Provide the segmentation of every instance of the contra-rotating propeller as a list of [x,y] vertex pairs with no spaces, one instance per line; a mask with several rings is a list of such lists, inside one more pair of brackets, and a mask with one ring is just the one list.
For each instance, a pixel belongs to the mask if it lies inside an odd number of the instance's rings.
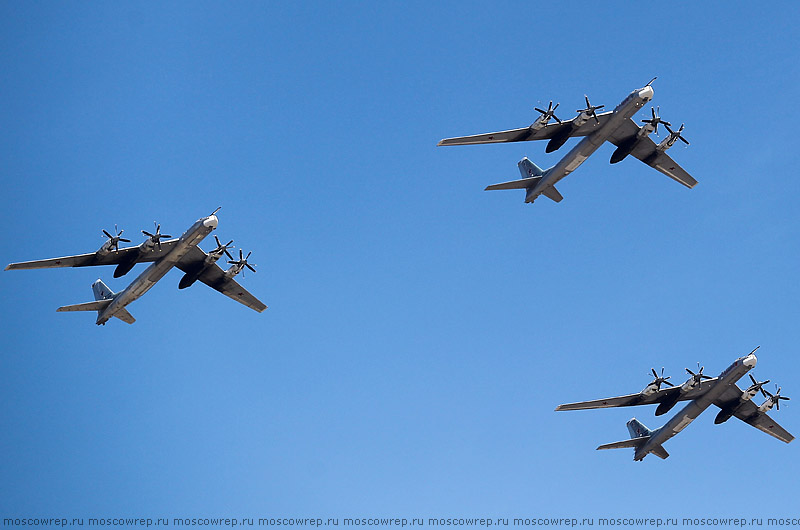
[[658,111],[660,111],[660,108],[655,108],[651,107],[652,119],[644,119],[640,122],[651,124],[654,128],[655,134],[658,134],[658,123],[664,124],[666,128],[672,124],[660,118]]
[[544,118],[544,122],[547,122],[551,118],[555,119],[560,125],[562,122],[554,113],[557,108],[561,103],[557,103],[554,107],[552,99],[549,103],[547,110],[543,110],[537,107],[533,109],[542,114]]
[[655,385],[659,391],[662,384],[666,384],[670,386],[675,386],[667,380],[672,376],[663,377],[665,367],[662,367],[661,373],[660,377],[653,367],[651,371],[655,379],[650,383]]
[[585,95],[586,107],[585,109],[580,109],[575,112],[582,113],[586,113],[588,117],[593,117],[599,125],[599,119],[597,118],[596,111],[597,110],[604,108],[604,105],[594,106],[591,105],[587,95]]
[[115,250],[119,250],[119,242],[130,242],[131,240],[120,237],[125,230],[118,230],[116,223],[114,226],[116,235],[112,236],[110,233],[103,229],[102,231],[104,235],[108,238],[112,245],[108,248],[112,248]]
[[762,389],[768,398],[772,399],[776,409],[779,410],[780,406],[780,400],[790,400],[790,398],[785,396],[780,396],[781,387],[777,387],[776,383],[777,390],[774,395],[767,391]]
[[158,245],[159,250],[161,250],[161,238],[168,238],[172,237],[171,235],[161,234],[160,231],[160,224],[157,224],[154,220],[154,224],[156,225],[156,230],[154,234],[152,234],[142,229],[142,233],[150,238],[150,239],[154,244]]
[[770,380],[766,380],[762,382],[759,382],[754,378],[752,374],[748,374],[753,384],[745,391],[750,392],[755,392],[760,391],[764,397],[767,397],[767,393],[762,387],[766,384],[770,382]]
[[697,384],[701,382],[701,380],[706,379],[713,379],[713,377],[703,374],[704,366],[702,368],[699,363],[697,363],[699,369],[697,373],[695,373],[686,367],[686,372],[692,376],[693,380],[693,384]]
[[251,254],[251,252],[248,252],[247,256],[243,257],[243,251],[240,249],[239,253],[240,257],[238,261],[233,261],[229,260],[228,263],[235,265],[241,268],[246,267],[255,273],[256,271],[253,265],[249,264],[247,261]]
[[667,123],[662,122],[670,134],[669,141],[673,142],[677,139],[683,141],[687,146],[689,143],[681,134],[684,128],[683,122],[680,127],[676,132],[672,130]]
[[226,250],[230,247],[234,240],[231,240],[223,246],[220,241],[216,235],[214,237],[216,241],[217,245],[216,249],[212,251],[212,253],[219,254],[223,253],[229,257],[227,258],[233,259],[233,256]]

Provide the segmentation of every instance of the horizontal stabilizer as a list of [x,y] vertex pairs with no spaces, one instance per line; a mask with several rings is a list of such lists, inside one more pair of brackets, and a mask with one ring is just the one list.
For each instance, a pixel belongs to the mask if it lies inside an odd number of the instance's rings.
[[104,299],[95,301],[59,307],[56,312],[86,311],[99,311],[103,309],[109,305],[113,301],[110,299]]
[[531,177],[492,185],[485,187],[485,191],[494,190],[527,189],[535,186],[540,181],[542,177]]
[[660,445],[655,448],[649,451],[651,453],[657,456],[662,459],[665,459],[669,457],[669,453],[663,448],[664,447]]
[[649,436],[644,436],[622,441],[606,444],[600,445],[597,450],[613,449],[622,448],[629,448],[631,447],[636,448],[640,447],[646,443],[650,438]]
[[563,197],[554,186],[549,186],[542,191],[543,196],[544,195],[553,201],[558,203],[562,201]]
[[118,318],[124,322],[129,324],[133,324],[135,322],[135,318],[123,307],[115,312],[113,316]]

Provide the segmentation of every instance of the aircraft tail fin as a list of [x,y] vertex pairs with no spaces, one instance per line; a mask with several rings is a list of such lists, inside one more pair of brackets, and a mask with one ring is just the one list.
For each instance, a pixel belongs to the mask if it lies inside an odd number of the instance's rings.
[[101,279],[97,279],[92,285],[92,289],[94,294],[95,300],[105,300],[113,298],[114,293]]
[[627,427],[632,438],[649,437],[653,432],[635,418],[633,418],[626,423]]
[[519,171],[523,179],[531,177],[539,177],[543,175],[544,171],[525,156],[518,164]]

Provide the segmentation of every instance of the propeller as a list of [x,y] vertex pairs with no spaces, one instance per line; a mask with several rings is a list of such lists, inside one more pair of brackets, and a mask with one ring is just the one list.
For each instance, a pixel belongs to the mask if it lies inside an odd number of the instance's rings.
[[223,253],[229,257],[227,258],[233,259],[233,256],[228,252],[227,248],[229,248],[233,242],[233,239],[224,245],[222,245],[218,237],[215,235],[214,237],[217,244],[217,248],[211,253],[219,253],[219,254]]
[[670,140],[674,142],[677,139],[682,140],[687,146],[689,143],[681,134],[684,128],[683,122],[680,127],[676,132],[672,130],[666,122],[662,122],[670,134]]
[[238,261],[233,261],[229,260],[228,263],[236,265],[240,267],[246,267],[255,273],[256,269],[247,261],[251,254],[251,252],[248,252],[247,256],[243,258],[243,251],[240,249],[239,253],[240,257]]
[[158,245],[159,250],[161,250],[161,241],[160,243],[161,238],[168,238],[172,237],[171,235],[161,234],[160,231],[160,224],[157,224],[154,220],[154,224],[156,225],[156,230],[154,234],[148,232],[142,229],[142,233],[150,238],[153,243]]
[[693,384],[697,384],[701,382],[702,379],[713,379],[713,377],[703,374],[704,366],[700,368],[699,361],[697,364],[699,369],[697,373],[692,372],[690,369],[686,368],[686,372],[692,376],[693,380]]
[[592,106],[590,103],[587,95],[585,95],[586,107],[585,109],[580,109],[575,112],[582,113],[586,113],[589,117],[593,117],[599,125],[599,119],[597,118],[596,111],[597,110],[604,108],[604,105]]
[[115,250],[119,250],[119,242],[130,242],[131,240],[120,237],[125,230],[118,230],[117,226],[115,223],[114,230],[116,234],[114,237],[110,233],[103,229],[102,231],[105,236],[109,239],[111,243],[111,248]]
[[645,86],[649,86],[657,79],[657,75],[656,77],[652,78]]
[[770,382],[770,380],[766,380],[762,382],[756,381],[752,374],[748,374],[753,384],[749,388],[748,386],[747,392],[760,391],[764,397],[767,397],[767,392],[762,388],[765,384]]
[[539,112],[544,116],[544,121],[547,122],[550,118],[554,118],[560,125],[562,122],[554,113],[557,108],[561,103],[557,103],[554,108],[552,100],[551,100],[546,111],[536,107],[533,109]]
[[780,406],[780,400],[790,400],[790,398],[785,396],[780,396],[781,387],[777,387],[776,383],[777,392],[773,395],[768,391],[764,391],[768,397],[768,398],[772,399],[776,409],[779,410]]
[[655,384],[659,391],[662,384],[666,384],[670,386],[675,386],[667,380],[672,376],[663,377],[664,371],[664,367],[662,367],[661,373],[660,377],[653,367],[651,371],[655,379],[653,380],[651,384]]
[[658,123],[664,124],[666,128],[672,124],[661,119],[657,112],[656,108],[651,107],[652,118],[650,119],[641,120],[641,122],[650,124],[650,125],[654,126],[654,133],[658,134]]

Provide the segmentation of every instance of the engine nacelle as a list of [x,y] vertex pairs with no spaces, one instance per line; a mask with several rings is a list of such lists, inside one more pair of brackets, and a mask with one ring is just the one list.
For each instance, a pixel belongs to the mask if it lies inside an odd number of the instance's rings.
[[715,418],[714,423],[716,424],[720,424],[725,422],[733,416],[735,409],[721,409]]
[[758,407],[759,412],[764,413],[765,413],[771,410],[775,404],[775,402],[774,397],[771,396],[766,399],[762,405]]
[[656,410],[655,415],[657,416],[662,415],[666,413],[674,407],[677,402],[677,398],[680,396],[677,393],[675,398],[668,401],[664,401],[660,403]]

